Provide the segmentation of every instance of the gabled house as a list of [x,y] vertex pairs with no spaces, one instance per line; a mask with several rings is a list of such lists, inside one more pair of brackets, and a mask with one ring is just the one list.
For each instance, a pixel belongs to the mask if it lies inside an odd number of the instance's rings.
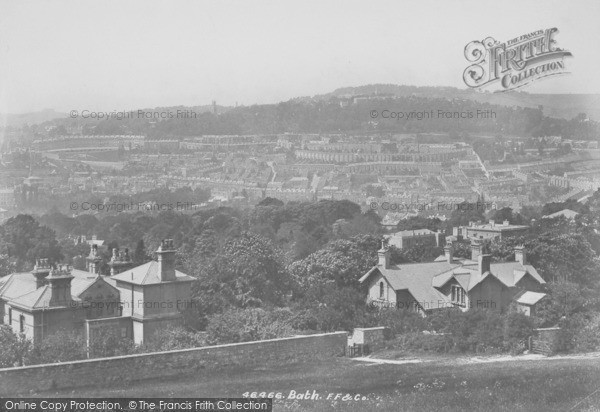
[[0,323],[10,326],[15,333],[22,333],[34,343],[57,331],[74,331],[85,333],[88,344],[91,337],[115,330],[121,337],[132,338],[138,345],[149,339],[157,330],[181,323],[183,310],[190,306],[191,284],[195,279],[175,269],[175,252],[172,239],[163,240],[157,252],[158,260],[134,267],[126,249],[122,254],[114,248],[110,264],[112,276],[101,276],[99,269],[102,261],[96,244],[92,244],[87,261],[87,272],[63,265],[53,269],[47,259],[38,259],[33,271],[25,273],[16,273],[0,278]]
[[0,321],[12,328],[15,333],[21,333],[34,342],[60,330],[79,330],[83,328],[85,320],[113,316],[118,316],[119,296],[118,290],[104,280],[102,276],[93,273],[71,270],[64,265],[54,269],[50,266],[47,259],[38,259],[33,270],[28,273],[15,273],[3,278],[0,284]]
[[[454,257],[452,245],[447,245],[444,249],[445,253],[433,262],[390,265],[388,248],[382,247],[378,252],[379,259],[377,264],[360,279],[360,283],[365,284],[368,290],[368,301],[370,305],[410,310],[425,314],[434,310],[457,307],[464,311],[473,308],[483,308],[505,310],[527,291],[536,293],[535,298],[541,299],[545,282],[534,267],[527,263],[524,247],[516,247],[515,252],[515,262],[491,263],[491,255],[482,253],[482,244],[473,240],[471,247],[471,259],[458,259]],[[531,302],[534,298],[529,294],[527,302]]]

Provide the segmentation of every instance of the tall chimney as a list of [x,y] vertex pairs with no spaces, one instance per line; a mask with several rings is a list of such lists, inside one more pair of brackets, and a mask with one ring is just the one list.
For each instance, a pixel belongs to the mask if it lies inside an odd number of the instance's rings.
[[119,249],[114,248],[112,254],[110,262],[108,264],[111,268],[110,272],[111,276],[121,273],[133,267],[133,263],[130,257],[128,248],[125,248],[124,251],[119,251]]
[[480,240],[478,239],[472,239],[471,242],[471,260],[476,261],[477,261],[478,257],[482,254],[482,244]]
[[93,274],[97,274],[99,273],[101,258],[98,253],[98,247],[96,244],[92,244],[89,256],[85,259],[87,260],[88,272]]
[[173,241],[172,239],[164,239],[161,243],[157,251],[158,258],[159,274],[160,272],[161,281],[172,281],[176,280],[175,269],[175,251]]
[[444,247],[444,251],[447,263],[453,263],[453,248],[452,244],[449,244]]
[[384,267],[382,268],[388,269],[389,267],[390,262],[389,251],[385,244],[385,241],[382,241],[382,246],[380,250],[378,250],[378,265]]
[[489,220],[489,223],[491,227],[494,227],[495,225],[495,220]]
[[491,255],[487,254],[482,254],[478,256],[478,259],[479,273],[483,275],[485,272],[489,272],[490,271],[491,259]]
[[32,272],[33,276],[35,277],[36,289],[41,287],[48,282],[46,282],[46,278],[49,274],[51,270],[50,263],[49,265],[48,259],[36,259],[36,263]]
[[60,306],[64,306],[72,301],[71,288],[71,281],[73,277],[69,272],[67,268],[63,267],[51,270],[49,275],[46,279],[50,287],[51,295],[49,305],[51,307]]
[[527,258],[525,250],[523,245],[519,245],[514,248],[515,256],[515,261],[519,262],[522,266],[527,265]]

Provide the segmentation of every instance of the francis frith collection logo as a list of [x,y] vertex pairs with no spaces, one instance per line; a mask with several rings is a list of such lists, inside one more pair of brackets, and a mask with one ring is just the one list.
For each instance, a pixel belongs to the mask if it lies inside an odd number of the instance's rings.
[[507,91],[522,87],[534,81],[551,76],[567,73],[564,59],[573,55],[569,51],[559,48],[555,39],[558,29],[554,27],[522,35],[502,43],[489,36],[481,41],[472,41],[465,47],[464,54],[466,58],[471,64],[464,70],[463,77],[465,83],[472,88],[496,87],[500,91]]

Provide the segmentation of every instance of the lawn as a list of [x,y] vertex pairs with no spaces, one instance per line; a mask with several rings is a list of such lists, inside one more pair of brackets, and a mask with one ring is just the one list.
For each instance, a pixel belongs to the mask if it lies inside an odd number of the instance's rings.
[[[464,411],[569,411],[600,411],[600,391],[594,393],[600,386],[600,358],[530,360],[471,364],[450,359],[414,364],[375,364],[344,358],[331,359],[325,362],[310,362],[275,367],[234,371],[224,371],[164,382],[158,380],[141,382],[127,387],[90,388],[56,392],[56,396],[133,397],[237,397],[254,392],[281,393],[282,399],[274,401],[274,410],[321,411]],[[316,393],[320,399],[287,399],[292,390],[296,393]],[[347,400],[341,399],[348,394],[353,399]]]

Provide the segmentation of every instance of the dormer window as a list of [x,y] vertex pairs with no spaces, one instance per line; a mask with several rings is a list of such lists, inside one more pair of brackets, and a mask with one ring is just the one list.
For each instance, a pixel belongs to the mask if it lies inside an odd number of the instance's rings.
[[463,288],[461,286],[457,285],[453,285],[451,288],[451,302],[460,306],[464,306],[465,304],[465,292]]

